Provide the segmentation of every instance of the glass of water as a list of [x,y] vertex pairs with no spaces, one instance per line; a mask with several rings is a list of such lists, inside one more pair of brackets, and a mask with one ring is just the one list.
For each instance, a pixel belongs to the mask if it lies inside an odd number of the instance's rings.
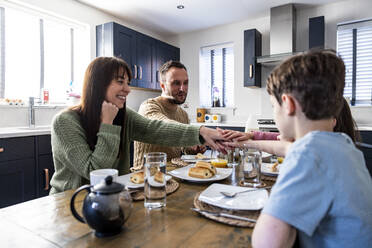
[[144,193],[145,196],[144,203],[145,208],[152,209],[157,208],[161,208],[166,206],[166,178],[165,180],[167,156],[166,153],[158,152],[151,152],[144,155],[145,160],[144,171],[145,176]]
[[243,159],[244,167],[244,177],[243,186],[252,187],[263,187],[266,185],[261,179],[261,171],[262,159],[262,155],[260,150],[249,148],[251,149],[246,149],[244,152],[244,161]]

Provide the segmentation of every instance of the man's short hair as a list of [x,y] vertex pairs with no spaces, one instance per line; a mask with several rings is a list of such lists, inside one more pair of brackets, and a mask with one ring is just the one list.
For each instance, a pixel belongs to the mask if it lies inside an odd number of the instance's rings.
[[184,70],[187,71],[186,67],[180,62],[178,61],[169,60],[160,67],[159,71],[161,79],[160,81],[163,82],[165,82],[166,79],[165,78],[166,73],[173,67],[179,68]]
[[281,96],[285,93],[290,94],[299,102],[306,117],[311,120],[320,120],[338,116],[343,105],[343,92],[345,84],[345,66],[342,59],[337,56],[334,50],[311,50],[302,54],[293,56],[285,61],[274,69],[267,80],[267,84],[266,88],[268,93],[274,96],[280,105],[282,104]]

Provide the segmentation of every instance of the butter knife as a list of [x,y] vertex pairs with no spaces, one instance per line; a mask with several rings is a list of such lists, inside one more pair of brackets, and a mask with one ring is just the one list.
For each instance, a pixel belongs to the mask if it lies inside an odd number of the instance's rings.
[[220,213],[208,211],[207,210],[203,210],[196,208],[192,208],[190,209],[201,214],[209,214],[220,217],[225,217],[233,219],[241,220],[251,222],[256,223],[256,220],[254,219],[249,218],[235,215],[225,213],[221,212]]

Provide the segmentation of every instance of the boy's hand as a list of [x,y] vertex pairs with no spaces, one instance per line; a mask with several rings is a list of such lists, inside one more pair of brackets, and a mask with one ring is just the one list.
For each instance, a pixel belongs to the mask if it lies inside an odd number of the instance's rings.
[[118,107],[113,104],[106,101],[105,100],[102,104],[101,117],[101,122],[107,124],[113,124],[113,120],[114,120],[119,110]]

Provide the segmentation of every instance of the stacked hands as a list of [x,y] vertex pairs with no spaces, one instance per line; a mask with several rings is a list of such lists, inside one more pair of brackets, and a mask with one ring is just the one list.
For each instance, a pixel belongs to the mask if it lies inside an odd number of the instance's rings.
[[230,130],[225,130],[217,128],[216,130],[202,127],[200,130],[200,133],[205,140],[207,146],[208,145],[213,149],[226,154],[228,150],[235,148],[251,148],[260,150],[272,154],[279,156],[285,156],[290,146],[293,142],[293,140],[288,140],[284,138],[279,135],[266,135],[269,133],[260,132],[256,132],[257,137],[255,136],[255,132],[242,132]]

